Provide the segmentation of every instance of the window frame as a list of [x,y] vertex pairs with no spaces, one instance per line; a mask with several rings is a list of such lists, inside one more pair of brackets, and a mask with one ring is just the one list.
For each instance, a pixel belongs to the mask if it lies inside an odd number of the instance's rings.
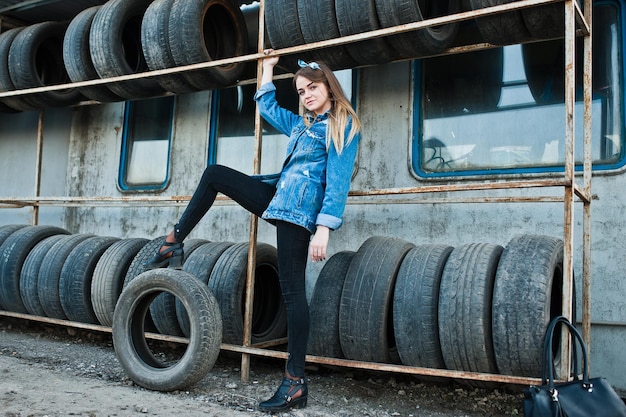
[[[412,175],[421,180],[433,180],[452,179],[467,180],[479,178],[505,177],[534,176],[552,176],[565,173],[565,165],[503,168],[489,168],[460,170],[445,172],[431,172],[423,169],[423,115],[422,101],[423,89],[423,69],[422,60],[417,59],[412,62],[412,84],[413,102],[410,145],[411,152],[409,165]],[[621,143],[621,154],[619,159],[615,162],[601,164],[597,163],[592,164],[592,172],[597,173],[614,173],[626,170],[626,110],[625,106],[626,98],[626,52],[624,48],[626,44],[626,7],[624,0],[601,0],[593,3],[595,7],[607,5],[613,5],[617,11],[617,21],[618,33],[616,37],[619,50],[619,80],[621,84],[621,95],[619,101],[621,108],[621,114],[622,122],[620,127]],[[574,171],[583,172],[583,164],[576,162]],[[576,143],[582,143],[582,138],[577,138]]]
[[173,142],[175,120],[174,119],[176,112],[177,101],[176,96],[166,96],[164,97],[151,98],[146,100],[155,100],[166,99],[171,101],[169,112],[169,134],[167,139],[168,143],[166,174],[164,180],[160,183],[134,185],[127,183],[128,166],[130,159],[130,148],[133,142],[131,135],[131,122],[133,108],[135,101],[126,101],[124,104],[124,118],[123,125],[119,168],[117,186],[120,191],[125,193],[138,192],[156,192],[164,191],[169,186],[170,180],[172,146]]

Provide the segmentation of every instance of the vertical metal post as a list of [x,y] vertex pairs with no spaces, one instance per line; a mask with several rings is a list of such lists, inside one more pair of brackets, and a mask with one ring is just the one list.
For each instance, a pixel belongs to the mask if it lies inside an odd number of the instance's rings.
[[[250,223],[250,231],[248,257],[244,318],[243,345],[247,347],[251,346],[253,306],[255,279],[256,253],[256,245],[258,233],[258,219],[255,215],[251,214]],[[255,106],[255,133],[254,156],[254,173],[258,174],[260,171],[262,154],[262,125],[261,118],[258,106]],[[258,51],[262,52],[264,48],[264,0],[260,0],[259,13]],[[246,353],[242,353],[241,372],[241,379],[245,382],[249,382],[250,364],[250,354]],[[257,88],[260,87],[262,68],[262,60],[257,60]]]
[[[35,197],[40,197],[41,181],[42,164],[43,144],[43,136],[44,116],[45,112],[43,108],[39,112],[38,120],[37,141],[36,149],[35,184],[35,188],[34,193]],[[38,204],[34,204],[32,211],[32,224],[36,226],[39,222],[39,212],[40,208]]]
[[592,171],[592,60],[592,13],[593,9],[592,0],[583,0],[585,20],[589,28],[589,33],[583,38],[584,52],[583,84],[584,92],[584,157],[583,190],[586,198],[583,202],[583,240],[582,255],[583,259],[582,272],[582,328],[583,338],[587,346],[588,351],[590,351],[591,332],[591,304],[591,193]]
[[[575,31],[575,19],[574,0],[565,0],[564,6],[565,26],[565,150],[565,178],[567,184],[564,188],[564,244],[562,314],[572,320],[572,314],[573,246],[574,215],[573,210],[574,194],[575,154]],[[562,331],[560,376],[565,377],[569,376],[571,345],[565,329]]]

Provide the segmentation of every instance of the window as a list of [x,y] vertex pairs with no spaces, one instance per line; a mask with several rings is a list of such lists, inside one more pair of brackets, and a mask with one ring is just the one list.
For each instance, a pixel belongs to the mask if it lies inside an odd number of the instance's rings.
[[[418,176],[429,177],[507,173],[563,171],[564,161],[565,114],[564,101],[564,40],[552,40],[434,58],[415,62],[415,88],[413,158],[413,167]],[[594,169],[611,169],[624,165],[624,138],[623,134],[621,24],[620,5],[614,1],[597,2],[594,7],[593,44],[592,145]],[[575,128],[576,141],[575,148],[577,165],[583,160],[582,41],[579,37],[577,45]]]
[[[211,119],[211,143],[209,153],[209,164],[218,163],[248,174],[252,174],[254,165],[254,118],[255,104],[253,97],[256,91],[256,85],[244,85],[213,92],[213,113]],[[263,133],[261,167],[261,173],[266,174],[280,172],[286,151],[288,137],[280,133],[268,123],[263,121]],[[276,86],[277,100],[281,106],[298,114],[299,104],[298,97],[293,87],[292,79],[273,80]],[[348,98],[352,101],[353,81],[353,70],[335,72]]]
[[125,191],[136,190],[158,190],[166,188],[169,178],[169,158],[171,145],[174,107],[175,100],[173,96],[160,98],[128,102],[126,104],[119,181],[120,189]]

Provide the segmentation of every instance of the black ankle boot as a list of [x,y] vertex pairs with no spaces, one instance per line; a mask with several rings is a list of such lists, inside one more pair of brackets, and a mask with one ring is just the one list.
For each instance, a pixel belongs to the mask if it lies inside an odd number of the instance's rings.
[[[302,378],[295,380],[285,377],[277,391],[270,399],[259,404],[260,411],[279,412],[294,408],[303,408],[307,406],[308,390],[306,382],[304,378]],[[295,398],[293,397],[299,393],[299,396]]]
[[[184,256],[183,243],[173,242],[168,242],[164,241],[162,245],[157,250],[155,254],[149,260],[144,263],[144,269],[149,270],[159,268],[168,267],[176,269],[180,269],[182,268]],[[165,246],[168,248],[160,252],[160,248]]]

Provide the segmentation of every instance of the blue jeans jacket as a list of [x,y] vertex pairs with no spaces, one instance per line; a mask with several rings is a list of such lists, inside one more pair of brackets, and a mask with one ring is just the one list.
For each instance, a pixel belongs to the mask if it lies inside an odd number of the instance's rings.
[[[260,87],[253,98],[259,103],[260,112],[264,119],[282,133],[288,136],[287,154],[282,170],[279,174],[260,176],[264,181],[271,182],[276,181],[276,193],[264,214],[263,219],[277,219],[297,224],[314,233],[317,225],[322,225],[334,230],[341,226],[357,152],[360,135],[356,135],[339,155],[332,144],[327,150],[326,143],[326,130],[329,113],[319,115],[308,129],[301,116],[279,106],[276,100],[275,87],[273,83],[266,83]],[[346,131],[346,137],[350,128],[349,124]]]

